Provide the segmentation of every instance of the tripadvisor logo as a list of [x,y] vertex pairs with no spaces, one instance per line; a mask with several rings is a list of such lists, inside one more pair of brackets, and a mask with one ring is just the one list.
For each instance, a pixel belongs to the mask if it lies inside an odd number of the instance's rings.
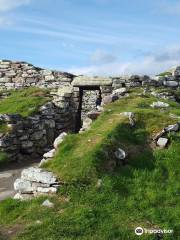
[[135,230],[135,234],[139,236],[143,234],[144,232],[143,228],[139,227],[138,226]]
[[171,229],[148,229],[140,227],[137,227],[135,230],[135,234],[139,236],[145,234],[173,234],[174,231]]

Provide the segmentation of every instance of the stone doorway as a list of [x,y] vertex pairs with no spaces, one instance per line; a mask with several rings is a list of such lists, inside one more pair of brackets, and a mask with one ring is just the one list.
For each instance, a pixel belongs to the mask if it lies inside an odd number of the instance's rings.
[[82,122],[83,120],[86,116],[87,112],[91,111],[96,110],[96,100],[99,94],[100,95],[101,95],[101,91],[100,86],[82,86],[80,87],[79,88],[79,105],[76,118],[76,133],[77,131],[78,133],[82,126]]

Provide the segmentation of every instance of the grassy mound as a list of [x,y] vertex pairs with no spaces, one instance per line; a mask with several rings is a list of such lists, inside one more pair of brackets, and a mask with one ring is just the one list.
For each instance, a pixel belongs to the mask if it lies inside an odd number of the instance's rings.
[[40,106],[47,102],[49,99],[49,97],[47,95],[48,91],[46,90],[41,89],[37,88],[28,88],[26,89],[14,91],[11,92],[10,96],[0,101],[0,114],[13,114],[17,113],[23,115],[21,116],[25,117],[29,116],[33,114],[38,110]]
[[[80,135],[70,135],[59,148],[58,152],[53,161],[47,165],[45,167],[55,172],[64,183],[56,197],[48,198],[56,205],[51,210],[40,206],[46,197],[39,198],[29,202],[21,202],[9,199],[0,203],[0,232],[6,235],[4,232],[16,228],[16,234],[12,237],[23,240],[45,239],[58,240],[56,239],[71,240],[75,239],[86,240],[117,240],[137,239],[134,230],[137,226],[148,228],[174,229],[174,235],[164,235],[164,239],[178,239],[179,213],[177,205],[179,197],[179,174],[180,136],[178,133],[169,135],[170,141],[168,148],[163,150],[155,148],[151,145],[151,137],[165,126],[177,122],[169,117],[169,112],[180,116],[180,109],[178,104],[171,102],[169,110],[153,110],[148,106],[156,99],[151,97],[130,96],[129,98],[123,99],[107,106],[104,113],[94,123],[89,131]],[[113,170],[111,163],[114,157],[114,151],[119,147],[123,148],[128,154],[128,164],[124,165],[121,164]],[[130,128],[127,118],[123,117],[119,114],[125,111],[132,111],[136,113],[137,123],[135,128]],[[140,239],[158,239],[153,235],[143,234]],[[101,182],[101,186],[97,186],[97,182]]]

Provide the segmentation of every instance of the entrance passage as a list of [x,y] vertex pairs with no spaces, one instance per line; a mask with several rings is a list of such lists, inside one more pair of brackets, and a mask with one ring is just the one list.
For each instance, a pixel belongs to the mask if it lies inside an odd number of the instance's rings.
[[82,122],[86,117],[86,115],[89,111],[96,110],[96,105],[101,103],[101,91],[99,86],[82,86],[80,87],[79,88],[79,105],[77,114],[76,119],[76,133],[77,131],[78,133],[82,126]]

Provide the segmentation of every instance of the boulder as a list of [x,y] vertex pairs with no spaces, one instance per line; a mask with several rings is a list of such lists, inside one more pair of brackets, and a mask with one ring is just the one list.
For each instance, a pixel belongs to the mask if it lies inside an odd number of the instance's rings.
[[159,101],[157,102],[153,102],[150,106],[153,108],[168,108],[169,106],[169,104],[164,102]]
[[161,138],[163,137],[159,138],[157,142],[157,146],[159,146],[161,148],[165,148],[166,147],[168,143],[168,139],[166,138]]
[[58,147],[64,140],[67,135],[67,134],[68,133],[64,132],[62,133],[55,139],[54,144],[53,144],[55,149],[59,148]]

